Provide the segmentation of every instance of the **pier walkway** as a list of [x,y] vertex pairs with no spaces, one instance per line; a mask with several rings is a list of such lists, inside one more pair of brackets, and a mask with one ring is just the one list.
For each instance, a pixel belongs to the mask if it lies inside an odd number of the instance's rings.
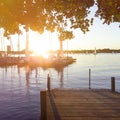
[[111,92],[110,90],[91,90],[93,89],[85,90],[76,90],[72,89],[68,90],[64,90],[54,89],[49,92],[43,91],[41,93],[41,120],[82,120],[120,120],[120,94],[115,92]]

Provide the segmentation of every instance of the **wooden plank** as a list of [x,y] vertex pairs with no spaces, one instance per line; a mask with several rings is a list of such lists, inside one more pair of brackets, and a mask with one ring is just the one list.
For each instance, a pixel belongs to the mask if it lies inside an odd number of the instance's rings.
[[46,110],[47,114],[47,120],[55,120],[52,108],[50,101],[48,92],[47,91],[46,98],[46,106],[47,104],[46,108],[47,106],[47,112]]
[[47,117],[46,112],[47,114],[46,109],[46,91],[41,91],[40,94],[41,98],[40,96],[41,100],[41,120],[47,120],[46,115]]
[[[112,92],[108,90],[52,90],[53,100],[54,98],[54,103],[56,107],[58,114],[59,112],[60,118],[62,120],[107,120],[105,119],[114,120],[119,120],[120,118],[120,94],[118,93]],[[47,119],[50,120],[54,120],[53,110],[50,100],[51,99],[47,96],[48,101],[47,108]]]

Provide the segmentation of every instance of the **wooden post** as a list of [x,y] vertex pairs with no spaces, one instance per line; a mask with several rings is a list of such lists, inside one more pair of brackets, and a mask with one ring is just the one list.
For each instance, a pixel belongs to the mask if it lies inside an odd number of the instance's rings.
[[111,77],[111,91],[115,92],[115,77]]
[[42,91],[40,92],[41,100],[41,119],[39,120],[47,120],[46,106],[46,91]]
[[50,90],[50,77],[48,73],[47,82],[47,88],[49,92]]
[[91,89],[91,69],[89,69],[89,89]]

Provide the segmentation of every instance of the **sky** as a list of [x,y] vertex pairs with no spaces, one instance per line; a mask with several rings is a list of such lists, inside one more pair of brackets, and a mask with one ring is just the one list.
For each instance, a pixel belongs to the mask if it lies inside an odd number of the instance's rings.
[[98,49],[108,48],[113,49],[120,49],[120,31],[119,24],[113,23],[109,25],[105,25],[105,24],[103,25],[102,21],[98,20],[100,19],[95,19],[94,22],[93,26],[90,27],[90,31],[88,33],[84,34],[80,31],[75,31],[75,39],[70,41],[69,44],[69,48],[72,49],[94,49],[96,47]]
[[[73,31],[74,35],[74,39],[64,41],[63,44],[63,49],[68,50],[79,50],[96,49],[94,48],[99,49],[109,48],[112,49],[120,49],[120,31],[119,24],[117,23],[112,23],[109,25],[104,24],[102,23],[104,22],[97,18],[94,18],[94,20],[93,24],[90,28],[90,31],[85,34],[80,31],[80,29],[75,30]],[[31,50],[35,50],[41,52],[39,51],[44,51],[48,49],[55,50],[59,49],[59,45],[58,34],[56,33],[45,32],[43,35],[38,34],[37,32],[29,31],[29,45]],[[20,50],[25,49],[26,34],[24,31],[23,33],[20,37]],[[13,45],[13,49],[16,50],[17,50],[17,44],[18,36],[16,35],[12,35],[11,38]],[[8,45],[10,44],[10,41],[6,40],[6,38],[4,38],[0,37],[0,39],[5,39],[5,44]],[[0,49],[2,49],[1,45],[0,44]],[[94,7],[93,12],[95,9]],[[91,15],[92,17],[92,12]]]
[[[90,31],[89,32],[85,34],[83,33],[79,30],[74,30],[74,39],[64,41],[63,44],[63,48],[69,50],[75,50],[90,49],[94,49],[96,46],[96,49],[110,48],[111,49],[120,49],[120,31],[119,24],[113,23],[109,25],[103,25],[102,21],[98,20],[100,19],[95,19],[94,22],[93,26],[90,27]],[[52,33],[52,34],[49,32],[44,33],[44,35],[39,35],[36,33],[34,33],[30,32],[30,37],[29,37],[31,40],[31,48],[33,45],[33,49],[34,47],[35,40],[37,43],[35,47],[36,48],[41,48],[39,47],[48,48],[54,50],[59,49],[59,45],[58,34],[56,33]]]

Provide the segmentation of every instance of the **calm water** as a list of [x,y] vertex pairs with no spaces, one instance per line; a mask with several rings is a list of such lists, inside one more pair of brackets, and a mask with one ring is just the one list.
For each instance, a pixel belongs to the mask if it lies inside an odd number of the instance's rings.
[[17,66],[13,66],[5,68],[0,68],[0,120],[39,120],[40,116],[40,91],[46,89],[47,78],[47,74],[49,73],[51,77],[51,87],[54,88],[76,88],[74,89],[88,88],[89,69],[91,69],[91,87],[94,88],[106,88],[110,89],[111,85],[111,81],[110,81],[112,76],[116,77],[116,89],[119,93],[120,91],[120,54],[100,54],[94,55],[90,54],[84,55],[86,54],[76,54],[78,55],[73,55],[77,60],[77,62],[63,69],[56,70],[51,68],[47,69],[40,68],[29,68],[28,66],[19,68]]

